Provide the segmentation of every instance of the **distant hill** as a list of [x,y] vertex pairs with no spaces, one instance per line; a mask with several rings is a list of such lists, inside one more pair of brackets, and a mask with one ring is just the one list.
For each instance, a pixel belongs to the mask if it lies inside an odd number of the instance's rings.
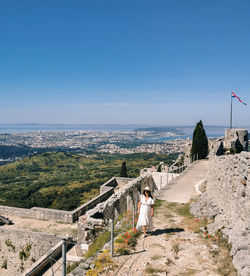
[[[33,149],[27,146],[23,145],[18,146],[0,145],[0,157],[1,159],[5,159],[17,157],[22,157],[26,156],[30,154],[35,154],[33,153],[38,151],[39,150],[37,149]],[[41,151],[41,149],[39,149],[40,153]]]
[[98,194],[100,185],[104,183],[113,176],[119,176],[122,161],[126,161],[128,170],[129,177],[137,177],[141,168],[153,165],[158,165],[160,161],[170,164],[176,159],[177,154],[167,155],[151,154],[147,153],[123,155],[117,154],[100,154],[89,156],[78,155],[65,152],[48,152],[24,158],[19,161],[13,162],[0,167],[0,205],[30,208],[34,206],[67,210],[71,210],[86,202]]
[[[156,133],[167,132],[171,132],[177,135],[183,136],[186,135],[192,135],[194,130],[194,126],[159,126],[157,127],[149,127],[139,128],[136,130],[145,131],[151,131]],[[226,126],[220,126],[206,125],[208,126],[204,126],[206,131],[207,135],[211,137],[215,136],[215,137],[224,135]]]
[[135,129],[138,131],[151,131],[157,133],[165,132],[169,132],[179,135],[185,135],[185,133],[181,130],[174,127],[163,126],[161,127],[148,127]]
[[12,145],[0,145],[0,159],[12,159],[17,157],[19,158],[23,158],[25,157],[50,151],[62,151],[74,153],[78,153],[84,151],[81,149],[74,148],[74,149],[58,147],[42,148],[35,148],[20,144],[21,145],[16,146]]

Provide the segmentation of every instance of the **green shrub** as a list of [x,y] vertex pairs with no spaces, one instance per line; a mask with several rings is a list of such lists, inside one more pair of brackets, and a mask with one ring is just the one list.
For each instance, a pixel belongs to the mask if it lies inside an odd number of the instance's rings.
[[15,246],[12,244],[11,240],[7,239],[6,241],[5,239],[5,243],[7,247],[9,247],[14,251],[15,250]]
[[97,237],[91,245],[90,245],[88,250],[85,256],[87,258],[91,257],[92,256],[104,246],[110,239],[110,233],[108,230]]
[[32,247],[32,244],[30,243],[28,243],[24,248],[23,247],[19,253],[19,256],[20,260],[27,260],[30,255],[30,251]]
[[7,269],[7,259],[4,259],[1,267],[5,269]]
[[117,253],[119,253],[121,255],[129,255],[130,252],[128,248],[124,247],[120,247],[117,249]]

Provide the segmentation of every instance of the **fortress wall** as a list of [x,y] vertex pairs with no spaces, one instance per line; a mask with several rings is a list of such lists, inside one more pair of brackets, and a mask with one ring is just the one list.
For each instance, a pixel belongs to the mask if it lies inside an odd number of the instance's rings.
[[[100,187],[100,195],[99,195],[86,203],[82,205],[76,209],[72,211],[73,221],[74,222],[78,220],[80,216],[81,216],[86,213],[86,212],[92,208],[93,208],[98,204],[106,200],[111,197],[114,193],[114,190],[117,185],[116,180],[113,178],[111,178],[111,179]],[[112,186],[108,186],[111,182],[112,184]]]
[[[114,192],[115,187],[118,185],[116,180],[117,179],[113,177],[105,183],[100,187],[100,194],[96,197],[84,204],[72,211],[67,211],[52,209],[36,207],[31,208],[31,209],[11,207],[7,206],[0,206],[0,215],[7,216],[14,216],[30,218],[48,220],[68,223],[72,223],[78,220],[79,217],[84,214],[88,210],[94,207],[98,204],[108,199]],[[126,179],[127,182],[131,181],[131,179]]]
[[68,223],[73,223],[72,212],[53,209],[42,208],[38,207],[34,207],[30,209],[5,206],[0,206],[0,214],[4,216],[15,216],[28,218],[39,219],[50,220]]
[[207,227],[210,232],[215,232],[220,229],[222,230],[223,234],[227,236],[229,241],[232,245],[231,253],[233,257],[233,262],[240,276],[250,275],[250,153],[246,152],[241,152],[240,154],[221,156],[219,157],[215,156],[210,158],[210,167],[207,176],[207,185],[206,190],[200,197],[197,202],[191,205],[191,212],[195,214],[198,217],[214,217],[214,222]]
[[84,215],[79,219],[78,228],[78,253],[81,254],[81,243],[89,243],[95,238],[97,234],[96,229],[100,228],[105,226],[105,221],[111,218],[117,218],[121,214],[126,212],[133,207],[133,202],[136,206],[140,195],[146,186],[150,187],[152,191],[157,190],[157,187],[150,173],[138,177],[127,184],[120,189],[107,200],[99,204],[94,208],[90,210]]
[[[0,228],[0,276],[17,276],[22,274],[22,270],[26,269],[30,266],[36,261],[43,255],[47,252],[60,241],[61,241],[62,237],[51,234],[28,231],[3,229]],[[20,258],[20,252],[29,244],[31,245],[30,254],[27,259],[22,261]],[[3,268],[2,266],[5,260],[7,260],[7,269]]]

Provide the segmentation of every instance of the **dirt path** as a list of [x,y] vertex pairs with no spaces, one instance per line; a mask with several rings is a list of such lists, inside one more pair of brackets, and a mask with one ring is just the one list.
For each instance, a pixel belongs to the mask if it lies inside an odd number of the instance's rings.
[[206,178],[206,174],[208,169],[208,164],[210,163],[206,160],[200,160],[193,163],[192,163],[191,167],[186,170],[186,171],[173,181],[173,184],[170,183],[170,185],[171,189],[167,189],[167,187],[163,187],[162,196],[159,198],[172,202],[188,203],[194,196],[198,195],[196,190],[195,189],[195,185],[197,184]]
[[180,176],[176,183],[172,186],[171,190],[165,190],[160,198],[162,204],[156,211],[153,220],[155,229],[153,233],[144,238],[140,237],[134,252],[127,256],[118,256],[113,259],[117,267],[115,272],[108,272],[103,275],[115,275],[124,276],[131,275],[135,276],[148,275],[164,275],[175,276],[179,275],[183,276],[194,275],[205,276],[228,275],[235,276],[236,274],[232,265],[228,249],[226,245],[221,243],[217,237],[204,236],[204,231],[199,230],[208,222],[195,219],[189,212],[189,204],[187,204],[193,196],[197,195],[194,186],[204,178],[209,164],[205,161],[200,161],[193,164],[192,170],[187,171],[183,176]]
[[[141,236],[134,252],[128,256],[118,256],[113,259],[118,266],[115,273],[107,273],[104,275],[131,275],[135,276],[148,275],[164,275],[175,276],[180,275],[184,276],[191,275],[203,276],[230,275],[236,275],[231,265],[231,259],[228,252],[228,249],[219,247],[219,243],[215,239],[210,239],[204,236],[199,230],[203,223],[190,216],[187,211],[188,209],[188,204],[171,203],[164,201],[162,205],[158,210],[154,218],[155,231],[144,239]],[[178,214],[179,212],[184,214]]]

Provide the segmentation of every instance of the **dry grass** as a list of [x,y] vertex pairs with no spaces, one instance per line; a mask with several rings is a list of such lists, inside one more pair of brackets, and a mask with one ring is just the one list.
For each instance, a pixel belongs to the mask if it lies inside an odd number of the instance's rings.
[[195,275],[198,271],[196,269],[188,268],[187,269],[186,268],[184,272],[180,272],[179,275],[180,276],[186,276]]
[[[221,231],[218,231],[216,237],[210,238],[207,236],[204,237],[204,233],[206,230],[207,225],[213,222],[213,219],[201,218],[196,218],[190,213],[190,209],[189,204],[181,204],[169,202],[164,202],[161,207],[161,210],[166,218],[169,218],[169,223],[173,217],[182,216],[181,227],[185,229],[193,232],[197,234],[201,235],[201,242],[205,244],[209,247],[212,245],[217,245],[217,247],[211,247],[210,253],[211,257],[218,268],[217,271],[220,275],[227,276],[237,276],[236,271],[232,263],[232,258],[230,255],[230,244],[228,244],[227,240],[223,239]],[[171,249],[174,254],[176,259],[178,258],[178,254],[180,250],[179,245],[181,241],[175,239]],[[184,272],[178,274],[183,276],[190,275],[197,273],[197,271],[193,269],[189,269]],[[165,234],[167,241],[175,233],[169,233]],[[176,228],[180,227],[180,225],[171,225],[171,228]]]
[[171,259],[167,258],[167,261],[165,263],[167,266],[174,265],[174,263]]
[[158,243],[154,243],[153,242],[152,247],[159,247],[163,249],[165,248],[165,247]]
[[176,258],[180,250],[179,243],[174,243],[172,246],[171,252],[172,251],[174,254]]
[[217,258],[218,272],[220,275],[227,276],[237,276],[237,274],[235,269],[233,266],[232,262],[232,258],[227,250],[223,250],[222,248],[222,250]]
[[152,255],[151,260],[153,260],[154,261],[162,258],[162,255],[157,254],[153,256]]
[[161,273],[166,272],[167,275],[167,271],[166,269],[164,270],[160,268],[155,268],[151,266],[153,265],[148,265],[145,270],[145,273],[153,276],[154,275],[158,274],[156,273]]

